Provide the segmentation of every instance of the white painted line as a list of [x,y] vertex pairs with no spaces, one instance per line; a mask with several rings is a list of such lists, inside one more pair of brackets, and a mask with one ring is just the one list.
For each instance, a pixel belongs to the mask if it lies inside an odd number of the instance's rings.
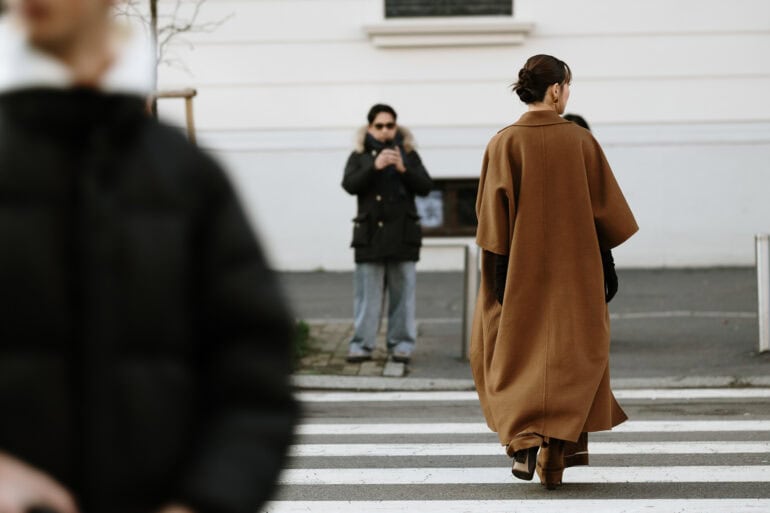
[[[303,402],[421,402],[437,401],[452,402],[478,401],[478,394],[474,391],[444,391],[410,392],[300,392],[294,395],[299,400]],[[645,399],[649,400],[666,399],[770,399],[770,388],[688,388],[684,389],[631,389],[615,390],[615,396],[619,399]]]
[[295,398],[302,402],[363,402],[408,401],[478,401],[478,396],[476,392],[446,392],[432,391],[430,392],[301,392],[295,394]]
[[597,442],[589,444],[590,454],[607,455],[636,454],[641,455],[680,454],[752,454],[770,453],[770,442],[718,441],[720,442]]
[[[295,432],[299,435],[373,435],[406,434],[487,434],[491,432],[485,423],[387,423],[379,424],[369,423],[317,424],[310,423],[297,425]],[[612,432],[629,433],[690,432],[719,432],[770,431],[770,420],[742,420],[738,421],[724,420],[706,420],[702,421],[628,421],[613,429]]]
[[766,399],[770,398],[770,388],[692,388],[690,389],[628,389],[615,391],[616,398],[621,399],[688,399]]
[[475,391],[469,392],[453,392],[432,391],[428,392],[301,392],[294,395],[300,402],[384,402],[407,401],[478,401],[478,396]]
[[[531,484],[511,477],[510,467],[476,467],[470,468],[365,468],[285,469],[277,481],[283,485],[360,485],[370,487],[374,485],[487,484],[524,485]],[[770,482],[770,466],[714,466],[615,467],[574,467],[565,471],[564,483],[713,483]]]
[[379,435],[392,434],[473,434],[490,433],[490,429],[483,423],[425,423],[387,424],[365,424],[301,424],[295,427],[295,435]]
[[730,318],[753,319],[757,317],[757,312],[715,311],[699,311],[679,310],[677,311],[641,312],[613,313],[609,317],[614,320],[637,319],[654,319],[677,318]]
[[[407,457],[434,456],[495,456],[504,454],[504,450],[499,444],[481,443],[465,443],[389,444],[385,443],[373,444],[342,444],[304,444],[291,446],[288,454],[292,457]],[[729,454],[770,453],[770,442],[718,441],[720,442],[594,442],[589,445],[591,455],[620,455],[624,454],[645,455],[678,454]]]
[[407,512],[432,513],[549,513],[558,512],[581,513],[696,513],[714,512],[745,513],[765,513],[770,511],[770,499],[747,499],[617,499],[595,500],[485,500],[365,501],[275,501],[267,503],[259,513],[400,513]]
[[770,431],[770,420],[711,420],[689,421],[666,420],[664,421],[628,421],[612,429],[612,433],[647,433],[670,432],[721,432]]

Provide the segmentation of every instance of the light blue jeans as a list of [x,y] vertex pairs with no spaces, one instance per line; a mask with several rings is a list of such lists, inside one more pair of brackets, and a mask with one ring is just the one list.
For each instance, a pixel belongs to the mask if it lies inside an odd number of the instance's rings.
[[416,268],[415,261],[379,263],[357,263],[354,275],[354,334],[350,344],[351,348],[359,348],[371,351],[375,348],[377,334],[384,304],[384,295],[387,290],[388,303],[387,348],[389,352],[397,351],[410,354],[414,347],[416,338],[415,306]]

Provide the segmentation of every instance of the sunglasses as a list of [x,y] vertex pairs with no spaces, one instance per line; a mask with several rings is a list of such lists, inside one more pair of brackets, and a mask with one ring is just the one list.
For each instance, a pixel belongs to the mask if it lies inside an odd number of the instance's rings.
[[383,130],[381,129],[385,128],[389,130],[394,129],[396,125],[393,121],[388,123],[377,123],[373,124],[374,128],[378,130]]

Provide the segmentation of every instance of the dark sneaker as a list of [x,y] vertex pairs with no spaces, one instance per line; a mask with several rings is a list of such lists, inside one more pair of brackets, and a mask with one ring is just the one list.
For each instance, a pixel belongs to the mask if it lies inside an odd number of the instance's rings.
[[405,351],[401,351],[395,350],[391,355],[391,357],[394,362],[408,364],[411,359],[411,353]]
[[351,347],[348,352],[346,359],[347,363],[358,363],[371,360],[372,358],[372,352],[367,349],[359,347]]

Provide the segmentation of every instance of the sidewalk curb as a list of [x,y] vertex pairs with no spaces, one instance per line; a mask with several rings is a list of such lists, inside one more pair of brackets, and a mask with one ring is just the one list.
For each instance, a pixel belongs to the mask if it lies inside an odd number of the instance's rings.
[[[293,388],[303,390],[336,390],[359,391],[468,391],[475,390],[474,381],[465,379],[425,378],[396,378],[328,375],[293,375],[291,379]],[[634,378],[620,378],[612,380],[612,388],[623,389],[726,388],[757,387],[770,387],[770,376],[687,376],[684,377]]]
[[291,380],[294,388],[304,390],[337,390],[360,391],[464,391],[476,390],[472,380],[439,378],[435,379],[427,378],[379,377],[316,375],[293,375]]

